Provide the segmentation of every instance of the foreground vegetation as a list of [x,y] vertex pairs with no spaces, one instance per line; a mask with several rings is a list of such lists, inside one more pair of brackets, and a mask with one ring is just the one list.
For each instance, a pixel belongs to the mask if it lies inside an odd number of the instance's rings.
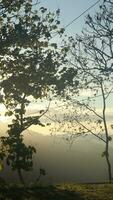
[[69,200],[113,200],[113,184],[62,184],[54,186],[37,186],[25,187],[17,185],[10,185],[10,186],[1,184],[3,185],[0,186],[0,200],[24,200],[64,200],[62,199]]

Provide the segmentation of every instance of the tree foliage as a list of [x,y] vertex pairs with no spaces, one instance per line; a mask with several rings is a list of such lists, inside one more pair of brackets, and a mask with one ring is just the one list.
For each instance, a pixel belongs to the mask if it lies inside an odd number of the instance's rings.
[[6,137],[2,137],[1,139],[3,146],[1,153],[1,159],[3,159],[5,155],[6,157],[7,164],[11,166],[13,170],[18,170],[19,176],[22,182],[21,169],[28,170],[32,169],[32,156],[35,151],[34,147],[28,146],[28,147],[23,143],[23,139],[22,132],[32,125],[32,124],[43,125],[40,121],[41,116],[45,114],[46,111],[37,114],[37,116],[26,116],[26,108],[33,99],[40,99],[47,96],[49,90],[56,91],[59,93],[69,84],[73,84],[73,81],[68,78],[69,71],[64,69],[61,70],[60,66],[66,62],[65,55],[61,53],[63,49],[59,48],[58,50],[58,44],[51,41],[53,35],[57,33],[62,36],[64,29],[60,27],[59,15],[60,11],[59,9],[54,13],[52,13],[43,7],[39,7],[38,1],[27,0],[18,0],[14,1],[10,0],[2,0],[0,3],[0,44],[1,48],[0,53],[0,78],[1,98],[3,102],[7,109],[6,115],[13,116],[13,120],[11,125],[9,125],[8,136]]

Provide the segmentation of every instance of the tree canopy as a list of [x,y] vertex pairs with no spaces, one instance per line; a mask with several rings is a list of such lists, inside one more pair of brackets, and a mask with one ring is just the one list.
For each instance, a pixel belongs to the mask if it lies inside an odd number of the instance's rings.
[[26,108],[33,99],[37,99],[47,97],[49,89],[50,91],[59,93],[69,84],[73,84],[73,80],[70,80],[69,75],[69,70],[65,69],[62,69],[61,65],[66,62],[65,56],[62,52],[62,50],[56,42],[52,42],[53,35],[57,33],[60,36],[62,36],[64,29],[60,27],[60,23],[59,19],[60,9],[53,13],[49,11],[44,7],[40,7],[38,1],[28,0],[18,0],[14,1],[10,0],[2,0],[0,3],[0,44],[1,48],[0,53],[0,78],[1,100],[7,108],[6,114],[9,116],[13,116],[12,124],[9,125],[8,136],[1,138],[2,145],[1,146],[1,154],[0,154],[2,161],[6,155],[7,164],[8,164],[13,168],[11,169],[17,170],[21,181],[23,182],[22,174],[21,173],[21,169],[26,170],[30,170],[33,164],[32,161],[32,156],[35,151],[35,148],[29,145],[28,147],[24,144],[22,132],[26,129],[33,124],[43,125],[40,121],[41,116],[45,114],[45,110],[40,112],[35,116],[26,116]]

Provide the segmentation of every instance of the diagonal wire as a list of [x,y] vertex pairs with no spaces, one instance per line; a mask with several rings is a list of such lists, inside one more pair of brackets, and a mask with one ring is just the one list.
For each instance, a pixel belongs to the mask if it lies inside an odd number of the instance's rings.
[[83,15],[95,6],[101,1],[99,0],[97,1],[89,7],[78,16],[71,21],[64,27],[65,29],[70,26],[70,25],[76,21]]
[[[64,29],[66,29],[76,21],[87,12],[98,4],[101,0],[99,0],[97,1],[85,10],[78,16],[76,17],[66,25],[65,24]],[[50,39],[52,39],[58,35],[58,33],[57,33]]]

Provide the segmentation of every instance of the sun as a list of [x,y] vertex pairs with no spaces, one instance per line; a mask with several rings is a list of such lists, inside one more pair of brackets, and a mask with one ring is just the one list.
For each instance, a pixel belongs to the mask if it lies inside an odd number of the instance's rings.
[[2,104],[0,104],[0,121],[4,121],[6,117],[5,116],[6,109],[4,105]]

